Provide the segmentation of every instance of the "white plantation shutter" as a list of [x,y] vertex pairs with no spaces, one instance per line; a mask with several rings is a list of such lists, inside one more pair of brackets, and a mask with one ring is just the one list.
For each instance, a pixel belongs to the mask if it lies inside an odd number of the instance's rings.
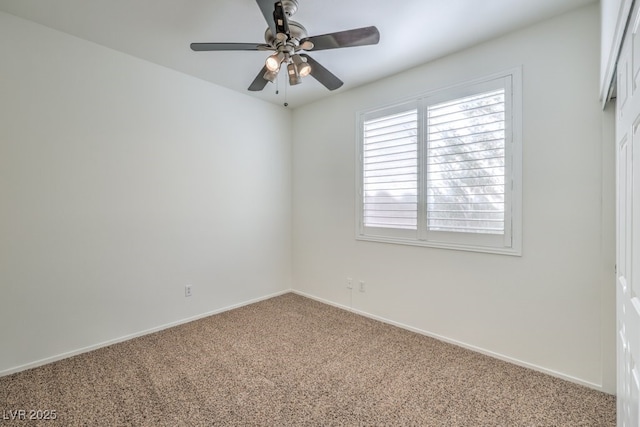
[[416,108],[364,121],[363,138],[363,187],[364,225],[368,227],[386,227],[402,229],[416,229],[418,214],[418,168],[417,109]]
[[520,138],[521,116],[521,69],[515,69],[506,73],[427,94],[404,103],[359,113],[358,164],[358,239],[515,255],[521,255],[521,147]]
[[503,234],[505,229],[505,90],[501,89],[427,107],[427,151],[426,155],[427,187],[427,230],[473,233]]

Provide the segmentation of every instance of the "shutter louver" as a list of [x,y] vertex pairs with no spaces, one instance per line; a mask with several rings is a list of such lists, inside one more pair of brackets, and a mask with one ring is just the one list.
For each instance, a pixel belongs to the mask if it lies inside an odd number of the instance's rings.
[[505,222],[505,90],[502,89],[429,106],[426,119],[427,133],[427,226],[429,231],[495,234],[504,234]]
[[417,226],[418,198],[418,143],[417,139],[418,123],[417,108],[395,114],[364,121],[363,178],[363,196],[364,211],[363,219],[365,227],[380,227],[416,230]]

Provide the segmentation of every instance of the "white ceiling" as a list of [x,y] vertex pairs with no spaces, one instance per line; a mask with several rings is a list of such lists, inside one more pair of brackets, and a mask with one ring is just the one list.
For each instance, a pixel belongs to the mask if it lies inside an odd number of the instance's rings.
[[[0,10],[108,47],[273,103],[282,104],[285,98],[292,108],[332,94],[309,75],[300,85],[291,87],[285,84],[284,73],[278,78],[279,95],[275,95],[276,84],[270,84],[261,92],[248,92],[247,88],[263,65],[268,53],[256,51],[228,52],[193,52],[189,47],[190,42],[237,42],[262,43],[267,25],[255,0],[0,0]],[[378,27],[381,37],[379,45],[313,52],[309,54],[345,82],[339,92],[388,76],[561,13],[597,1],[590,0],[299,0],[299,9],[292,19],[305,26],[310,36],[374,25]]]

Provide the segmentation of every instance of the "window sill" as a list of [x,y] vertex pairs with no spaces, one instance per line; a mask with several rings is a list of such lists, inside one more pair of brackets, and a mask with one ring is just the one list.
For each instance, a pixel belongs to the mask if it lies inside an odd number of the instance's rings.
[[504,247],[492,247],[450,243],[400,238],[394,237],[377,236],[357,234],[356,236],[356,240],[382,243],[406,245],[442,249],[475,252],[513,256],[522,256],[522,252],[520,248]]

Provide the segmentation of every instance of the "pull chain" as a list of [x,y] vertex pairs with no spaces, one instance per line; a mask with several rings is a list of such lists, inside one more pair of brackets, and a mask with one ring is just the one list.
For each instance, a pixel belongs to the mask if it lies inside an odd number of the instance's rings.
[[284,95],[284,107],[288,107],[287,96],[287,88],[288,86],[285,80],[284,87],[285,87],[284,90],[285,94]]
[[[283,73],[279,73],[281,74],[277,76],[275,80],[276,87],[275,94],[278,95],[280,94],[279,85],[280,79],[282,78],[281,75]],[[288,107],[287,96],[287,83],[285,80],[284,85],[284,107]]]

